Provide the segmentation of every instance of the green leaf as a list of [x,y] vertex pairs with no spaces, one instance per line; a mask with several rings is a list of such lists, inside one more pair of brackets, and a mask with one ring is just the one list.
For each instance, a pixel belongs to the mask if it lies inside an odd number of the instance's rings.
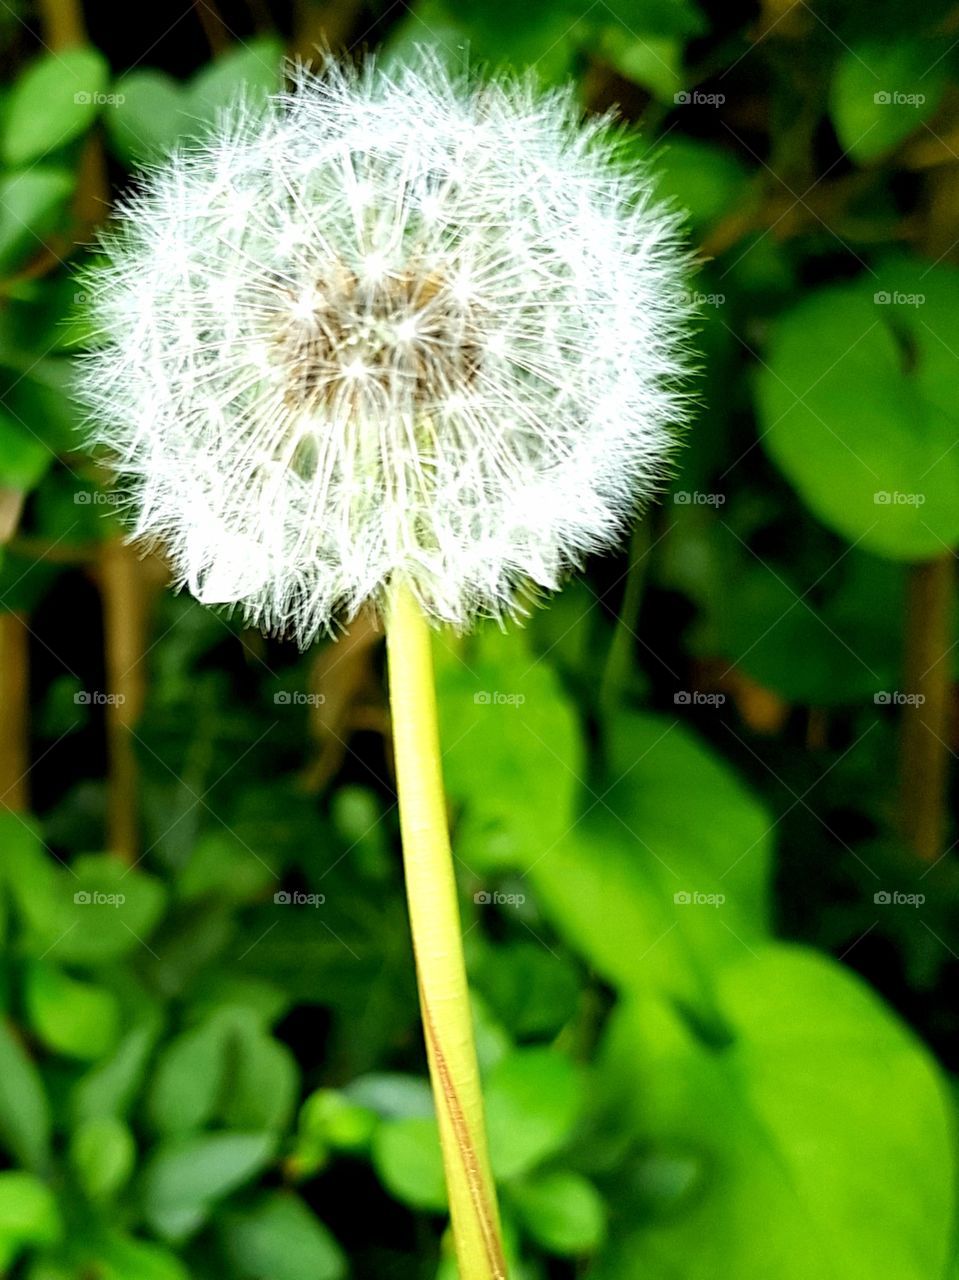
[[622,714],[610,724],[609,765],[612,784],[601,787],[604,799],[568,838],[528,871],[543,910],[571,944],[580,949],[608,980],[624,988],[658,983],[682,998],[710,1002],[709,967],[724,955],[733,956],[765,935],[767,929],[772,820],[720,757],[677,721],[652,715]]
[[43,249],[45,237],[58,226],[75,184],[74,176],[65,170],[39,166],[22,172],[0,176],[0,274],[8,274]]
[[690,0],[608,0],[604,0],[604,11],[628,29],[643,36],[683,36],[688,37],[705,33],[707,25],[697,5]]
[[868,162],[888,152],[917,129],[936,112],[949,78],[949,64],[945,57],[946,47],[939,49],[925,37],[912,40],[899,39],[894,43],[869,42],[845,49],[839,60],[830,92],[830,108],[837,135],[845,151],[858,162]]
[[220,1114],[225,1124],[232,1128],[274,1130],[285,1129],[293,1113],[299,1091],[299,1072],[295,1058],[287,1046],[264,1032],[254,1023],[245,1022],[234,1026],[230,1040],[231,1059],[227,1093]]
[[683,47],[679,40],[667,37],[641,37],[620,26],[610,25],[601,30],[596,50],[620,75],[649,90],[661,101],[672,105],[676,94],[682,87],[682,63]]
[[133,1171],[136,1158],[136,1144],[130,1129],[122,1121],[109,1117],[87,1120],[73,1132],[70,1143],[69,1160],[80,1186],[92,1201],[110,1200],[125,1185]]
[[245,1130],[285,1129],[293,1112],[299,1088],[299,1072],[291,1050],[265,1032],[256,1014],[244,1008],[219,1008],[201,1024],[182,1033],[165,1048],[159,1060],[148,1098],[148,1113],[156,1131],[167,1134],[185,1133],[202,1126],[215,1116],[231,1128]]
[[90,48],[75,48],[59,52],[42,55],[18,79],[11,92],[0,142],[0,152],[8,166],[28,164],[61,147],[83,133],[91,126],[101,107],[109,73],[106,61],[100,53]]
[[117,1234],[111,1234],[99,1243],[90,1260],[92,1273],[100,1280],[191,1280],[189,1273],[177,1257],[159,1245]]
[[[827,958],[797,948],[768,945],[717,972],[716,980],[731,1038],[723,1050],[698,1043],[678,1011],[655,998],[632,1000],[615,1014],[603,1055],[604,1103],[619,1131],[631,1134],[642,1155],[632,1170],[625,1162],[617,1169],[614,1212],[633,1227],[614,1235],[591,1271],[600,1280],[639,1280],[652,1274],[681,1274],[685,1280],[710,1280],[725,1274],[740,1280],[799,1280],[828,1275],[831,1280],[923,1280],[942,1274],[949,1247],[955,1179],[951,1107],[936,1067],[925,1049],[861,981]],[[692,1195],[685,1176],[657,1214],[647,1188],[645,1152],[658,1148],[684,1152],[702,1168]],[[762,1231],[744,1229],[743,1223],[763,1223]]]
[[67,452],[75,450],[80,442],[78,431],[80,423],[80,413],[74,393],[75,367],[73,361],[63,357],[30,358],[29,367],[21,371],[5,398],[6,407],[23,427],[54,452]]
[[407,9],[391,27],[382,49],[381,64],[387,71],[394,71],[399,67],[407,64],[416,56],[417,48],[426,45],[441,63],[451,69],[457,65],[457,45],[465,39],[463,27],[444,0],[417,0],[415,6]]
[[560,1053],[544,1048],[517,1049],[492,1068],[485,1083],[487,1122],[491,1159],[496,1178],[507,1179],[527,1172],[547,1157],[556,1153],[569,1141],[583,1102],[582,1080],[575,1065]]
[[510,1188],[509,1199],[521,1222],[532,1237],[549,1252],[564,1256],[576,1256],[595,1251],[604,1236],[606,1213],[602,1199],[591,1183],[573,1171],[558,1170],[539,1174]]
[[310,1095],[300,1109],[295,1144],[291,1158],[299,1177],[310,1176],[326,1164],[330,1151],[337,1150],[357,1154],[367,1152],[379,1121],[375,1112],[352,1101],[342,1092],[321,1088]]
[[377,1072],[360,1077],[349,1084],[343,1092],[353,1102],[386,1118],[427,1118],[434,1115],[434,1105],[429,1083],[423,1077],[387,1072]]
[[384,1186],[394,1198],[416,1209],[441,1212],[447,1208],[447,1197],[437,1123],[433,1118],[411,1117],[384,1121],[374,1133],[371,1152],[373,1165]]
[[664,1142],[643,1149],[629,1169],[629,1198],[636,1205],[637,1217],[650,1220],[663,1218],[682,1210],[692,1197],[700,1193],[708,1178],[709,1161],[706,1153],[686,1149],[680,1145]]
[[295,1195],[278,1193],[265,1198],[251,1211],[229,1215],[220,1228],[220,1235],[235,1276],[250,1280],[338,1280],[347,1270],[346,1258],[336,1241],[325,1227]]
[[212,1018],[199,1026],[185,1031],[170,1041],[159,1055],[147,1099],[147,1115],[152,1126],[158,1133],[169,1135],[182,1134],[201,1127],[213,1116],[224,1084],[229,1027],[223,1019]]
[[792,566],[762,563],[743,550],[742,561],[718,603],[721,624],[711,654],[720,653],[764,687],[780,693],[787,701],[816,706],[842,705],[870,700],[875,692],[896,687],[901,666],[901,615],[904,567],[852,549],[827,577],[819,571],[815,599],[810,599],[809,581],[794,581]]
[[[38,835],[11,843],[9,856],[0,861],[0,877],[6,881],[26,930],[25,946],[32,954],[41,955],[54,950],[56,961],[67,964],[94,964],[113,960],[139,947],[145,947],[164,907],[165,892],[161,883],[140,870],[123,867],[116,858],[105,855],[84,855],[76,858],[68,870],[46,853]],[[0,849],[4,842],[5,828],[0,823]]]
[[662,147],[657,149],[653,158],[659,195],[687,212],[693,225],[698,228],[713,224],[735,207],[740,209],[745,203],[749,172],[737,155],[718,146],[695,139],[671,134]]
[[297,1000],[286,990],[275,983],[224,970],[211,972],[204,983],[195,1006],[198,1016],[208,1016],[221,1008],[228,1007],[239,1009],[250,1015],[264,1029],[274,1026]]
[[145,1076],[148,1062],[159,1032],[156,1019],[151,1018],[127,1032],[110,1058],[94,1067],[76,1083],[71,1098],[71,1113],[74,1125],[79,1126],[89,1121],[127,1115]]
[[99,1059],[111,1051],[116,1043],[119,1027],[119,1006],[114,994],[105,988],[73,979],[48,961],[34,961],[27,967],[24,985],[24,1002],[30,1025],[39,1038],[54,1052],[87,1061]]
[[18,301],[12,298],[4,318],[16,332],[0,337],[0,363],[11,361],[14,351],[22,351],[28,362],[39,352],[72,352],[91,343],[94,322],[88,306],[90,299],[80,288],[73,272],[59,272],[31,282],[21,281],[21,289],[30,295]]
[[177,892],[184,900],[193,901],[209,896],[222,900],[245,902],[258,897],[267,887],[276,881],[271,869],[250,855],[249,850],[227,831],[220,829],[203,834],[195,845],[177,880]]
[[240,48],[230,50],[205,67],[193,80],[189,90],[190,111],[199,122],[213,123],[218,111],[233,104],[240,95],[249,106],[254,107],[266,101],[268,95],[278,92],[281,86],[281,68],[283,49],[280,41],[271,36],[248,41]]
[[766,363],[759,373],[758,402],[764,447],[816,515],[832,529],[866,550],[898,559],[919,559],[940,554],[959,540],[959,451],[954,449],[959,417],[953,391],[955,359],[950,350],[959,320],[959,270],[898,261],[868,278],[811,293],[780,319],[773,332]]
[[574,806],[583,769],[581,736],[575,717],[552,669],[535,659],[522,632],[484,628],[461,655],[446,638],[436,638],[438,692],[445,782],[451,797],[465,807],[456,829],[457,854],[464,863],[482,869],[528,866],[553,845],[573,824]]
[[25,1247],[55,1243],[60,1238],[62,1227],[56,1201],[51,1190],[35,1176],[29,1173],[14,1171],[0,1172],[0,1266],[5,1270]]
[[305,1132],[321,1138],[333,1148],[346,1151],[365,1150],[377,1125],[377,1119],[372,1111],[353,1102],[342,1093],[335,1090],[323,1089],[315,1092],[304,1102],[300,1116],[300,1125]]
[[478,1064],[482,1076],[495,1067],[514,1047],[509,1034],[478,992],[470,990],[470,1001]]
[[0,409],[0,485],[5,488],[28,492],[35,487],[54,461],[55,455],[43,440],[39,439],[22,424],[9,414]]
[[168,154],[181,138],[196,131],[199,124],[191,114],[188,90],[171,77],[157,70],[145,69],[131,72],[116,83],[118,104],[104,116],[107,135],[114,150],[121,160],[130,167],[148,162],[155,162]]
[[149,939],[162,914],[166,900],[166,891],[161,882],[138,869],[124,868],[114,856],[90,854],[77,857],[72,863],[74,874],[69,880],[74,885],[72,918],[77,921],[77,927],[64,942],[64,950],[58,952],[58,956],[70,955],[77,962],[100,962],[134,952],[146,951]]
[[388,828],[382,821],[384,814],[382,799],[369,788],[342,784],[330,799],[330,815],[338,834],[351,851],[350,858],[358,865],[363,875],[371,880],[386,883],[390,881],[393,868],[391,846]]
[[45,1254],[34,1260],[26,1274],[28,1280],[75,1280],[75,1271],[65,1264],[60,1266],[59,1261]]
[[518,71],[532,68],[540,80],[550,83],[566,79],[571,69],[578,39],[587,34],[582,11],[573,5],[549,0],[531,0],[522,6],[510,5],[508,0],[486,0],[481,4],[462,6],[446,1],[441,4],[424,5],[426,23],[437,32],[440,44],[455,50],[467,41],[472,55],[498,66],[506,65]]
[[143,1176],[143,1202],[146,1219],[156,1233],[170,1241],[183,1241],[203,1225],[216,1203],[262,1171],[272,1157],[275,1149],[275,1137],[269,1133],[223,1133],[172,1139],[161,1144],[150,1158]]
[[0,1144],[28,1169],[43,1173],[49,1160],[51,1125],[50,1108],[40,1074],[8,1023],[0,1020]]
[[579,1000],[579,984],[576,969],[565,957],[552,954],[536,942],[524,941],[487,947],[470,963],[470,975],[496,1014],[516,1038],[544,1036],[557,1032],[574,1014]]

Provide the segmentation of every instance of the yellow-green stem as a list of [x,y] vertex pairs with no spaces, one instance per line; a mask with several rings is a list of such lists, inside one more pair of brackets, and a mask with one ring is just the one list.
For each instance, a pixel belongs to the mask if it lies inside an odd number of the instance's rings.
[[440,1135],[460,1280],[502,1280],[506,1276],[495,1190],[488,1156],[482,1099],[462,945],[461,929],[442,780],[430,632],[419,606],[407,587],[399,586],[393,593],[387,623],[389,680],[405,874],[423,1025]]

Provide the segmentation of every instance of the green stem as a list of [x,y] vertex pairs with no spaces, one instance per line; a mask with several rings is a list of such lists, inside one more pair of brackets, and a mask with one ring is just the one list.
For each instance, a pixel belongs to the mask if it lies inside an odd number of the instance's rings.
[[488,1155],[480,1085],[441,770],[430,632],[421,610],[407,587],[401,586],[394,591],[387,622],[389,680],[405,874],[423,1025],[438,1122],[460,1280],[506,1280],[496,1195]]

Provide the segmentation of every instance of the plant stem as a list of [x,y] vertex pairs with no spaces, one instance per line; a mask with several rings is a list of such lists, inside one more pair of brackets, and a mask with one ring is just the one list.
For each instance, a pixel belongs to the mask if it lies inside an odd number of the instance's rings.
[[137,860],[139,849],[139,769],[133,733],[145,700],[146,686],[143,659],[147,646],[147,602],[144,568],[134,551],[117,538],[103,544],[100,566],[100,581],[104,620],[105,661],[108,689],[114,700],[105,706],[109,768],[107,795],[108,847],[129,866]]
[[[29,629],[25,617],[8,609],[0,610],[0,741],[0,808],[19,812],[29,809],[28,777],[30,766],[29,737]],[[7,547],[17,530],[22,512],[24,497],[23,492],[10,488],[0,488],[0,547]]]
[[932,864],[942,855],[946,825],[953,645],[952,633],[955,598],[955,562],[950,551],[940,557],[913,565],[909,572],[906,627],[905,692],[915,697],[903,709],[901,748],[901,818],[903,835],[921,862]]
[[362,0],[325,0],[324,4],[314,0],[294,0],[294,33],[291,52],[309,62],[316,61],[318,50],[327,49],[338,50],[349,45],[350,37],[356,26],[358,15],[362,8]]
[[0,613],[0,713],[4,729],[0,737],[0,808],[18,812],[26,811],[29,807],[28,775],[29,771],[29,662],[28,629],[25,621],[19,614],[4,609]]
[[37,8],[41,18],[45,43],[54,50],[60,50],[87,43],[86,29],[83,17],[82,6],[74,0],[38,0]]
[[506,1275],[495,1190],[488,1156],[481,1093],[442,780],[429,626],[409,589],[401,585],[394,590],[387,622],[389,680],[405,874],[423,1025],[443,1156],[460,1280],[504,1280]]

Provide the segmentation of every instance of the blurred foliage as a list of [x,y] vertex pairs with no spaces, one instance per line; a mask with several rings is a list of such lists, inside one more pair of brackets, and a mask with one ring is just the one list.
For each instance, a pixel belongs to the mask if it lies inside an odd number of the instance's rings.
[[520,628],[436,641],[446,771],[492,1143],[514,1279],[693,1280],[932,1280],[954,1276],[955,1140],[949,1074],[956,1066],[956,861],[917,866],[896,829],[897,728],[910,676],[903,671],[904,589],[910,565],[959,543],[959,277],[953,259],[959,191],[959,10],[949,4],[697,4],[690,0],[473,0],[473,4],[232,6],[132,14],[90,4],[82,46],[62,37],[77,11],[52,1],[4,9],[0,30],[8,72],[0,106],[0,492],[8,519],[0,572],[3,617],[29,632],[31,815],[0,813],[0,1150],[0,1273],[30,1280],[323,1280],[454,1275],[443,1233],[445,1194],[417,1017],[378,651],[367,643],[341,662],[265,641],[183,599],[157,595],[140,660],[146,704],[132,732],[140,774],[141,854],[132,866],[107,852],[109,695],[99,561],[120,527],[102,476],[79,447],[71,360],[91,337],[72,269],[109,197],[181,138],[197,136],[240,91],[253,102],[281,84],[281,54],[322,40],[377,47],[389,61],[424,39],[452,60],[529,68],[548,85],[575,78],[585,109],[620,108],[639,127],[631,155],[650,161],[700,247],[701,409],[670,492],[623,556],[598,562]]

